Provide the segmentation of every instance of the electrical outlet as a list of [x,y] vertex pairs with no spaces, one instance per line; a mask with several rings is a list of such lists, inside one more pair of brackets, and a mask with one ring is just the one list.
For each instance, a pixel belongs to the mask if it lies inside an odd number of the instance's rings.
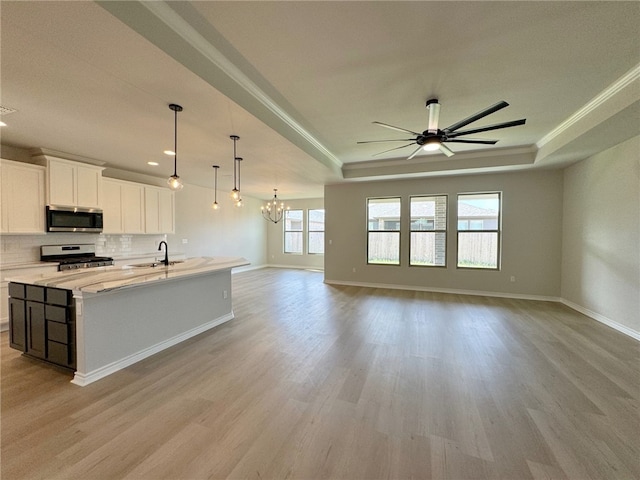
[[354,266],[352,269],[353,274],[354,273],[356,273],[356,269]]
[[188,244],[188,240],[187,238],[183,238],[182,240],[182,244]]
[[511,276],[510,278],[510,282],[514,283],[515,281],[516,283],[516,278],[515,276]]
[[223,292],[223,299],[227,299],[228,297],[228,292],[229,291],[225,290]]

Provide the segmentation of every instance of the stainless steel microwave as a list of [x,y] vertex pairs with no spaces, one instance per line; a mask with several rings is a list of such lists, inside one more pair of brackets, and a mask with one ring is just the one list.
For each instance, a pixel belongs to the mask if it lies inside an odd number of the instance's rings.
[[47,206],[46,210],[47,232],[76,232],[99,233],[103,231],[103,213],[101,209],[93,208],[67,207]]

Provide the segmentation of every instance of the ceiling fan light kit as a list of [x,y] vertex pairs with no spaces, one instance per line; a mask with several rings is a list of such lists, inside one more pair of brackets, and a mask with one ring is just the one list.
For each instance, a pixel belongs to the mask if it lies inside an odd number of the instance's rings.
[[459,131],[459,129],[510,105],[503,100],[443,129],[438,128],[440,106],[438,99],[427,99],[426,106],[428,113],[428,127],[422,133],[376,121],[372,123],[390,129],[413,135],[413,138],[365,141],[356,142],[360,144],[394,142],[398,141],[410,143],[374,154],[374,156],[414,145],[418,146],[406,159],[412,159],[421,151],[434,151],[439,150],[448,157],[454,156],[454,152],[447,147],[444,143],[458,143],[488,145],[495,145],[499,140],[490,140],[470,138],[462,139],[457,137],[478,133],[521,125],[525,125],[526,119],[522,119],[490,125],[483,127],[467,130]]

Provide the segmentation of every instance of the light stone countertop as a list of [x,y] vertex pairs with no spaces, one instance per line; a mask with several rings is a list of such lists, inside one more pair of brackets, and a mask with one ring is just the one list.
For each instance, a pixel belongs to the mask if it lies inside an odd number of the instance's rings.
[[250,264],[244,257],[198,257],[188,259],[170,266],[159,265],[155,267],[109,266],[44,274],[22,275],[18,277],[10,277],[5,280],[12,282],[71,290],[77,293],[101,293],[121,289],[149,285],[154,283],[186,277],[207,274]]
[[0,269],[4,271],[11,270],[31,268],[52,267],[58,268],[59,262],[32,261],[30,262],[6,263],[0,265]]

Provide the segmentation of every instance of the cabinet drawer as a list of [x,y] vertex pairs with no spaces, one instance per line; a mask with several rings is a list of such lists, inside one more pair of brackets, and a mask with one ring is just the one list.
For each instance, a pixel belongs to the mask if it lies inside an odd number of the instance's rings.
[[67,324],[48,321],[47,326],[47,335],[49,340],[64,344],[69,344],[69,338],[68,331],[69,329]]
[[47,360],[53,363],[67,367],[74,367],[75,363],[72,346],[67,345],[63,344],[49,340],[48,343],[47,356]]
[[31,285],[26,285],[26,299],[29,300],[39,302],[45,302],[45,288],[43,287]]
[[67,290],[52,288],[47,288],[46,291],[47,299],[47,303],[57,305],[66,306],[71,304],[71,291]]
[[18,283],[12,283],[14,282],[10,283],[9,282],[8,290],[9,296],[13,298],[24,299],[25,299],[25,289],[26,285]]
[[46,319],[51,321],[63,323],[67,323],[69,320],[67,315],[68,309],[64,307],[55,306],[51,305],[45,305],[45,315]]

